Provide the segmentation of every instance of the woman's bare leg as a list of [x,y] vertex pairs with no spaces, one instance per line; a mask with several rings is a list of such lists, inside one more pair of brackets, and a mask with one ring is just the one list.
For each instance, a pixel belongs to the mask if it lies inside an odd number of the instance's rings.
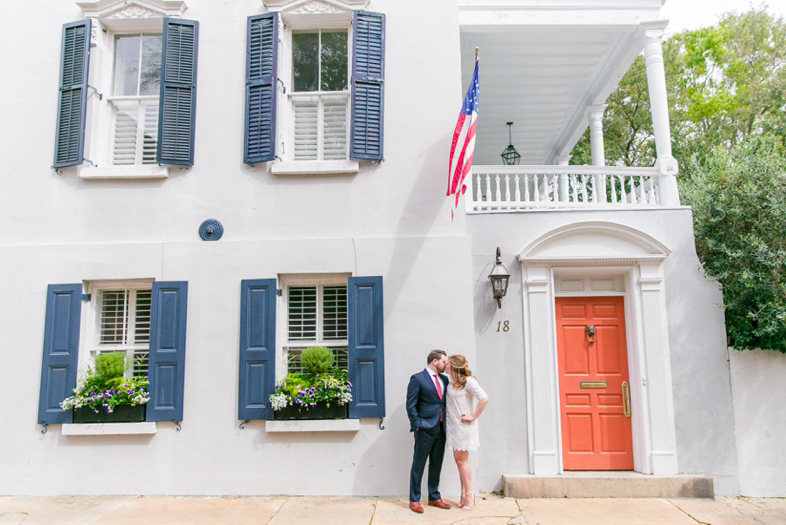
[[462,507],[467,503],[466,495],[472,492],[472,476],[471,467],[468,460],[468,451],[453,450],[453,452],[455,461],[459,472],[462,494],[459,506]]

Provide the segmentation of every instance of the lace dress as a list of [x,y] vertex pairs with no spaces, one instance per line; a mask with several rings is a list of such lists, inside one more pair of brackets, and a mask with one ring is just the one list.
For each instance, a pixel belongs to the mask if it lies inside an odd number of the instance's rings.
[[453,450],[470,451],[477,450],[479,446],[478,425],[477,419],[469,423],[461,423],[461,415],[475,413],[476,401],[486,398],[486,394],[474,377],[468,377],[464,389],[454,389],[452,384],[447,387],[446,428],[446,447]]

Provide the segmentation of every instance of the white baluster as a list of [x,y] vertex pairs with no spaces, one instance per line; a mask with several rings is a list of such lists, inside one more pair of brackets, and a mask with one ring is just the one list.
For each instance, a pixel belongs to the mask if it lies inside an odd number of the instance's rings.
[[534,180],[533,184],[534,190],[534,196],[533,200],[536,202],[540,201],[539,175],[540,174],[534,174]]
[[525,195],[524,199],[527,204],[531,203],[530,202],[529,178],[529,174],[525,174],[524,177],[524,183]]
[[559,199],[561,202],[565,202],[569,201],[569,177],[567,173],[559,174]]
[[481,181],[481,175],[477,175],[475,178],[476,186],[476,198],[477,202],[481,202],[481,201],[485,200],[485,198],[482,193],[481,184],[480,179]]
[[628,180],[629,180],[629,192],[631,199],[631,204],[635,204],[636,203],[636,199],[634,181],[634,177],[630,176]]
[[[492,202],[491,181],[491,174],[486,174],[485,178],[486,194],[485,192],[487,204],[488,202],[489,204],[491,200]],[[486,205],[486,209],[491,209],[490,205]]]
[[582,202],[587,203],[588,201],[587,180],[589,176],[585,175],[581,177],[581,188]]
[[506,173],[505,178],[505,200],[506,202],[510,202],[511,198],[510,183],[510,175]]
[[520,178],[518,172],[515,176],[515,200],[518,206],[522,205],[521,204]]
[[495,201],[498,203],[497,208],[498,210],[502,209],[501,204],[501,184],[500,175],[496,173],[495,184]]

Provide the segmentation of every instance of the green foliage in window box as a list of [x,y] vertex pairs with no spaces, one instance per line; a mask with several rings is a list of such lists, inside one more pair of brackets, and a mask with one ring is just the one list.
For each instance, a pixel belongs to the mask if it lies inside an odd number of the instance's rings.
[[95,359],[95,370],[89,367],[84,373],[84,377],[73,391],[74,395],[62,401],[60,405],[63,410],[87,408],[95,414],[102,412],[108,414],[113,412],[116,407],[123,405],[143,405],[149,401],[149,395],[147,390],[148,382],[147,378],[138,377],[130,378],[122,377],[127,367],[125,354],[121,352],[98,354]]
[[352,397],[350,384],[347,370],[341,370],[333,367],[334,359],[331,349],[323,347],[312,347],[302,350],[301,361],[306,372],[301,374],[289,373],[275,388],[274,392],[269,398],[274,411],[280,411],[288,407],[293,407],[299,411],[307,411],[318,406],[328,407],[345,405],[351,401]]
[[312,376],[316,376],[327,373],[334,367],[334,357],[333,352],[330,348],[324,347],[308,347],[302,351],[300,358],[301,364],[306,374]]

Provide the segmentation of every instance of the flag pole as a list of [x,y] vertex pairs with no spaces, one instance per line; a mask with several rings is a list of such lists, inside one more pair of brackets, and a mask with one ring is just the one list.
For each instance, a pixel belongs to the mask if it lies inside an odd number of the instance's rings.
[[479,59],[479,47],[476,47],[475,50],[475,62],[477,63]]

